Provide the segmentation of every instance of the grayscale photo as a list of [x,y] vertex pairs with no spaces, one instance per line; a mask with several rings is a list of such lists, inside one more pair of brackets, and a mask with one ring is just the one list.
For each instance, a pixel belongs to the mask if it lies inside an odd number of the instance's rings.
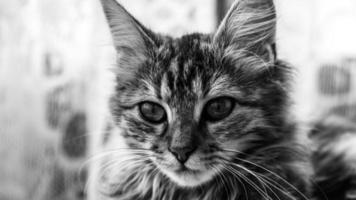
[[0,200],[356,200],[356,0],[90,0],[0,0]]

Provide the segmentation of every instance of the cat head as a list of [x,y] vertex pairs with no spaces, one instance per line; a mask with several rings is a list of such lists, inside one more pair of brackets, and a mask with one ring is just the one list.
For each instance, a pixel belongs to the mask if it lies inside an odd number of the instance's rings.
[[133,152],[137,150],[144,150],[151,163],[173,182],[184,187],[193,187],[207,183],[220,173],[239,155],[251,159],[265,148],[284,136],[278,135],[276,130],[285,120],[285,114],[287,78],[287,68],[276,59],[275,42],[276,19],[275,10],[272,0],[242,0],[235,2],[215,33],[210,35],[198,34],[190,34],[177,38],[156,34],[142,25],[114,0],[101,0],[110,28],[118,57],[115,70],[117,86],[111,101],[111,112],[115,122],[115,126],[119,127],[125,142]]

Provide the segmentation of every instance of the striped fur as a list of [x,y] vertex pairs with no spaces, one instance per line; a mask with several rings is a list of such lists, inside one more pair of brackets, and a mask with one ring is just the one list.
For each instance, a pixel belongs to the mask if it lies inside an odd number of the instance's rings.
[[[306,175],[301,168],[306,164],[304,152],[296,137],[295,125],[289,120],[288,113],[289,67],[282,62],[276,59],[274,39],[275,35],[275,11],[271,0],[241,0],[234,4],[215,34],[209,35],[194,33],[175,38],[155,34],[140,24],[120,5],[113,0],[101,0],[108,20],[119,57],[116,72],[117,85],[110,101],[110,107],[112,119],[111,132],[104,145],[105,151],[103,152],[99,187],[104,199],[133,200],[180,200],[195,199],[199,200],[296,199],[306,199],[308,185]],[[229,116],[216,122],[209,121],[204,114],[205,107],[210,100],[220,97],[227,97],[233,100],[235,105]],[[138,108],[140,103],[149,101],[158,104],[166,111],[167,119],[163,123],[153,124],[144,120]],[[182,145],[191,144],[197,147],[184,165],[186,169],[181,171],[181,165],[169,150],[172,143]]]
[[326,199],[333,200],[356,200],[356,128],[355,124],[344,117],[333,114],[330,114],[324,119],[315,124],[313,130],[310,135],[314,143],[315,148],[312,159],[315,172],[314,179],[318,187],[314,189],[314,196],[318,199],[322,200]]

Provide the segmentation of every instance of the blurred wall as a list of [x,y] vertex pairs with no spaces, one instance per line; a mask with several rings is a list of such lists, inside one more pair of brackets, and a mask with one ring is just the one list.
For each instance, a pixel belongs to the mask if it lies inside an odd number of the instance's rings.
[[337,1],[327,0],[277,0],[279,25],[278,30],[279,53],[281,57],[289,62],[296,67],[294,99],[296,102],[295,112],[301,120],[306,122],[320,117],[329,112],[335,112],[353,119],[356,123],[356,85],[355,81],[356,59],[356,26],[354,25],[356,21],[356,1],[352,0],[341,0]]
[[10,1],[0,1],[0,159],[0,200],[19,200],[32,199],[36,200],[61,199],[82,199],[84,195],[83,189],[85,178],[85,170],[79,170],[87,154],[86,122],[88,82],[95,78],[96,67],[100,65],[101,56],[102,52],[96,52],[93,38],[98,37],[95,32],[98,15],[98,4],[93,1],[81,0],[14,0]]
[[[98,124],[100,113],[98,96],[107,89],[103,82],[107,81],[105,74],[106,69],[113,66],[114,61],[112,44],[99,3],[95,0],[18,0],[0,1],[0,192],[0,200],[53,200],[84,199],[85,193],[86,169],[94,151],[92,147],[99,139],[97,133],[101,128]],[[352,0],[276,0],[278,13],[278,44],[280,56],[296,66],[294,98],[296,102],[295,112],[302,120],[307,121],[330,109],[335,109],[342,113],[354,116],[355,91],[354,71],[356,52],[356,29],[353,25],[356,20],[356,2]],[[210,32],[214,30],[217,24],[217,8],[222,14],[232,0],[120,0],[130,12],[146,25],[154,30],[178,36],[185,33],[195,31]]]

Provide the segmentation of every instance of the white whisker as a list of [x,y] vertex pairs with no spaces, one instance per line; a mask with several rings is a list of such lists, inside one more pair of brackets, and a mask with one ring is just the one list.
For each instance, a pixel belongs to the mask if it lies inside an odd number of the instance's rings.
[[231,166],[225,164],[225,169],[226,169],[231,173],[235,174],[240,178],[241,178],[245,181],[253,188],[263,197],[269,200],[272,200],[265,191],[264,191],[247,177],[242,173],[237,170]]
[[[304,194],[293,185],[283,178],[274,172],[260,165],[244,159],[238,158],[236,156],[235,160],[236,159],[243,162],[250,164],[269,173],[277,178],[282,181],[294,190],[306,200],[310,200]],[[233,152],[244,154],[243,152],[238,151],[234,150],[224,149],[224,151],[228,151]]]

